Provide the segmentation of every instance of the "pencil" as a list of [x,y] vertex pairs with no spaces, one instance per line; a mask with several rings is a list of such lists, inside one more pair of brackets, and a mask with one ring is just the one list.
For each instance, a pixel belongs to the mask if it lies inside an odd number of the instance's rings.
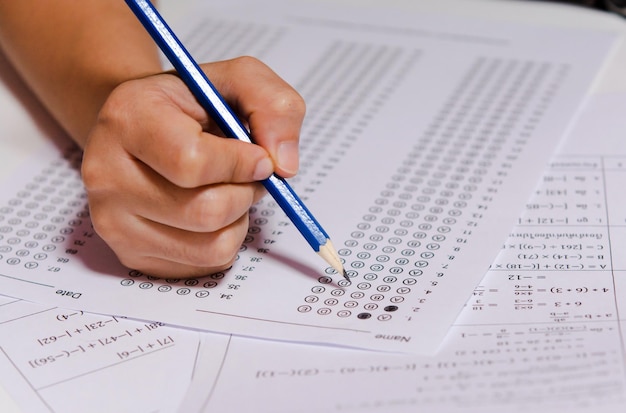
[[[249,133],[198,65],[149,0],[126,0],[127,4],[174,67],[182,79],[201,105],[218,125],[226,136],[250,143],[253,143]],[[268,178],[262,181],[263,185],[315,251],[333,268],[348,281],[350,280],[336,251],[328,235],[290,186],[282,177],[273,174]]]

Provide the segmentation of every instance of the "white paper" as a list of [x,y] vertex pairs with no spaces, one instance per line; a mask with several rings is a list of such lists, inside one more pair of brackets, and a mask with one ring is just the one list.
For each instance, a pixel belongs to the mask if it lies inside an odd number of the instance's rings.
[[[159,322],[138,322],[39,305],[0,296],[0,382],[23,412],[35,413],[66,412],[173,412],[180,404],[190,385],[200,342],[199,332],[169,327]],[[219,335],[213,338],[214,349],[218,349]],[[208,363],[202,367],[207,375]]]
[[[113,328],[108,317],[79,314],[4,298],[0,300],[0,381],[26,413],[51,412],[111,411],[106,404],[69,403],[67,396],[87,392],[87,397],[107,397],[110,386],[116,386],[117,404],[115,411],[210,412],[218,411],[291,412],[369,411],[374,412],[537,412],[617,413],[626,410],[626,363],[624,359],[623,308],[626,301],[626,287],[623,277],[626,265],[621,257],[626,241],[622,234],[626,199],[620,190],[626,182],[625,168],[598,168],[604,161],[626,160],[625,121],[620,112],[626,104],[626,95],[596,97],[587,106],[573,132],[546,172],[534,195],[490,271],[475,290],[437,356],[430,357],[389,354],[204,334],[198,339],[196,333],[160,326],[149,334],[174,337],[177,346],[146,356],[153,358],[147,366],[130,360],[116,367],[114,378],[97,372],[100,367],[111,365],[119,348],[100,350],[79,355],[82,366],[73,365],[67,372],[67,358],[33,369],[28,361],[45,358],[57,351],[90,342],[63,336],[63,331],[101,322],[105,327],[91,331],[91,339],[104,339],[116,333],[145,327],[144,323],[118,320]],[[585,268],[563,269],[563,250],[574,251],[586,250],[584,260],[573,259]],[[568,218],[569,223],[535,225],[524,221],[545,217],[557,205],[562,205],[555,217]],[[117,345],[127,350],[143,335],[139,333],[132,338],[123,335]],[[164,379],[168,379],[167,391],[141,398]],[[71,375],[75,376],[62,386],[40,386]],[[181,398],[180,390],[189,383],[187,396],[177,409],[169,410]],[[524,257],[538,251],[560,251],[547,257]],[[582,226],[574,221],[583,218],[597,223]],[[56,336],[55,342],[42,347],[38,340],[49,341]],[[615,194],[599,203],[598,196]],[[39,382],[40,390],[26,384]],[[574,161],[586,168],[572,167]],[[550,268],[533,269],[541,264]],[[530,268],[516,268],[523,263]]]
[[[626,104],[626,94],[597,97],[591,101],[572,135],[551,164],[491,269],[477,288],[450,332],[440,352],[434,357],[399,355],[233,338],[223,354],[198,358],[197,369],[220,360],[222,366],[218,381],[203,384],[212,390],[203,394],[190,390],[185,402],[186,411],[245,411],[281,413],[350,412],[411,413],[416,412],[477,413],[524,412],[547,413],[620,413],[626,411],[626,365],[624,312],[626,304],[626,226],[626,140],[623,135],[626,125],[622,112]],[[209,349],[215,336],[205,335],[203,346]],[[196,381],[190,389],[200,388]]]
[[228,272],[196,280],[159,280],[122,267],[92,229],[78,171],[81,154],[68,145],[59,159],[56,148],[49,148],[3,185],[0,209],[0,291],[7,295],[51,305],[240,335],[422,354],[434,354],[466,300],[494,258],[557,143],[568,126],[615,39],[612,34],[548,29],[434,15],[379,13],[374,9],[307,8],[291,5],[270,16],[255,8],[210,14],[187,27],[186,40],[198,60],[210,60],[248,53],[262,58],[301,92],[309,104],[302,137],[301,172],[291,183],[333,239],[354,282],[348,286],[313,253],[269,197],[253,208],[249,234],[234,267]]

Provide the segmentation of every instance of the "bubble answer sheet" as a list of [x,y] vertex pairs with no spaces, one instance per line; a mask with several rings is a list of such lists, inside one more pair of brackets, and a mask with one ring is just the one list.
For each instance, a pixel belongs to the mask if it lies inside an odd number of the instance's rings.
[[460,413],[534,412],[539,413],[621,413],[626,411],[626,366],[624,306],[626,302],[626,260],[620,252],[626,248],[626,199],[622,190],[626,182],[626,142],[622,135],[626,121],[621,115],[626,93],[592,97],[557,156],[553,157],[495,261],[468,300],[436,355],[430,356],[367,351],[255,339],[169,327],[158,322],[142,322],[46,306],[0,296],[0,382],[20,407],[19,412],[38,413],[65,412],[228,412],[283,413],[352,412],[411,413],[418,411]]
[[0,205],[0,291],[5,295],[49,305],[236,335],[418,354],[433,354],[501,247],[556,146],[572,122],[594,78],[599,73],[617,37],[610,33],[548,28],[432,14],[404,13],[385,10],[282,3],[271,16],[261,8],[197,10],[192,21],[171,22],[198,61],[210,61],[248,54],[262,59],[301,93],[309,105],[301,139],[301,171],[291,183],[329,233],[346,266],[351,283],[344,280],[315,255],[269,196],[250,209],[250,228],[233,268],[225,272],[191,280],[159,279],[122,267],[91,226],[86,196],[79,175],[81,152],[62,136],[50,137],[50,144],[2,183]]
[[253,411],[257,413],[365,413],[411,413],[420,412],[465,413],[622,413],[626,411],[626,255],[626,198],[623,189],[626,185],[626,119],[621,115],[626,102],[626,92],[593,96],[573,129],[550,162],[494,262],[469,299],[436,355],[429,356],[349,350],[324,346],[302,345],[236,337],[224,340],[221,335],[204,334],[196,362],[196,375],[178,412]]

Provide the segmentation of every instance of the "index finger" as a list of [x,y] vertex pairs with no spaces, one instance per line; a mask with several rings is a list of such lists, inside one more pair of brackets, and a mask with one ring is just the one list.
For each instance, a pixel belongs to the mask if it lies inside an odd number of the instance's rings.
[[301,96],[286,82],[267,66],[255,58],[247,57],[241,57],[236,59],[203,66],[209,77],[227,100],[248,123],[254,141],[266,149],[274,161],[276,170],[279,175],[287,177],[293,176],[298,170],[298,145],[301,127],[305,112],[305,103]]
[[203,131],[203,125],[208,122],[204,112],[180,79],[170,75],[165,75],[161,78],[147,79],[129,85],[128,89],[114,92],[123,95],[118,99],[109,99],[115,102],[122,101],[103,111],[102,117],[106,120],[107,116],[124,119],[125,125],[122,129],[122,145],[127,152],[147,165],[171,182],[181,187],[196,187],[208,184],[230,182],[250,182],[267,178],[274,168],[267,152],[259,146],[231,139],[222,138]]

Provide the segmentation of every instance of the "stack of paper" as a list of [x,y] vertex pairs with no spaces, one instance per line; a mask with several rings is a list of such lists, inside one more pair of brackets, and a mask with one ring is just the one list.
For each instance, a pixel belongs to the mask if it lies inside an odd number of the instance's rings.
[[64,138],[55,138],[2,185],[0,207],[0,311],[0,381],[25,411],[197,411],[312,412],[350,411],[411,412],[418,410],[482,412],[533,408],[538,411],[582,411],[601,402],[605,411],[623,411],[625,382],[618,300],[626,292],[615,275],[625,269],[616,253],[623,244],[620,190],[626,175],[620,153],[599,150],[600,136],[565,149],[545,168],[578,113],[616,38],[613,34],[497,23],[435,14],[412,14],[365,8],[311,7],[289,4],[270,14],[257,6],[196,12],[180,33],[197,60],[212,61],[247,54],[263,59],[302,94],[309,105],[301,142],[301,172],[291,182],[331,234],[353,282],[338,281],[332,269],[325,268],[269,197],[251,210],[249,235],[232,270],[195,280],[157,279],[123,267],[93,231],[79,174],[80,151]]

